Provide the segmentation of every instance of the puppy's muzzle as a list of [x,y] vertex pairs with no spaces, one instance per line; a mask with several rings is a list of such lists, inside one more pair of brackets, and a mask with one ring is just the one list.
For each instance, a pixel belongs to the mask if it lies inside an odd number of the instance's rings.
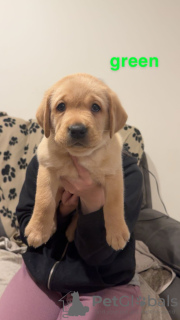
[[87,134],[87,127],[80,123],[75,123],[77,124],[74,124],[68,127],[68,133],[71,139],[76,140],[81,140],[85,138]]

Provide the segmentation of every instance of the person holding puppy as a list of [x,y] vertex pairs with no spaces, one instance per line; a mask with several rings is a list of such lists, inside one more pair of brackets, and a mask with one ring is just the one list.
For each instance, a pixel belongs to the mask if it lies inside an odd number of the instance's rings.
[[[103,187],[93,182],[89,173],[84,167],[80,166],[76,157],[71,157],[78,172],[79,178],[72,180],[61,179],[65,190],[57,210],[57,230],[47,243],[37,248],[29,247],[23,257],[24,262],[6,289],[0,301],[0,315],[3,320],[18,319],[35,320],[59,320],[65,318],[72,319],[76,318],[67,314],[71,305],[66,302],[72,291],[78,292],[81,303],[90,309],[84,316],[78,315],[76,319],[92,320],[97,319],[110,319],[137,320],[141,318],[141,307],[138,299],[141,295],[138,278],[135,272],[135,242],[133,231],[141,207],[142,197],[142,175],[135,158],[123,150],[124,194],[124,201],[125,219],[131,234],[130,240],[124,249],[116,251],[106,243],[106,232],[104,224],[103,207],[105,200],[105,193]],[[20,227],[21,238],[27,245],[27,240],[24,233],[27,224],[31,217],[35,199],[38,164],[37,158],[35,155],[28,167],[17,210],[17,216]],[[75,212],[77,206],[79,217],[74,242],[68,243],[65,232]],[[101,297],[98,303],[95,303],[95,296]]]

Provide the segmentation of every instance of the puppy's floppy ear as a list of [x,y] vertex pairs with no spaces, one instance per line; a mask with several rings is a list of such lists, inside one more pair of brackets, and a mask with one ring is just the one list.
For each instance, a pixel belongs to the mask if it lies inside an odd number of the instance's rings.
[[47,91],[46,91],[43,99],[37,111],[36,116],[37,120],[39,124],[43,129],[46,137],[47,139],[50,135],[50,105],[51,91],[49,90]]
[[128,117],[126,112],[122,106],[116,94],[111,90],[110,93],[110,97],[109,116],[109,120],[110,138],[112,138],[113,134],[114,134],[118,131],[124,126],[126,122]]

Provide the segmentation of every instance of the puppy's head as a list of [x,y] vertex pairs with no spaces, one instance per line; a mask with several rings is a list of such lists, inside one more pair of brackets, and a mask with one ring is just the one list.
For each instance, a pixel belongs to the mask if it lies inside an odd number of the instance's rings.
[[39,123],[44,130],[46,138],[52,135],[55,141],[59,146],[67,149],[69,153],[74,155],[87,154],[98,148],[102,145],[118,131],[124,126],[127,119],[127,115],[120,102],[117,96],[110,88],[97,78],[86,74],[76,74],[65,77],[54,85],[47,91],[39,108],[38,108],[36,116]]

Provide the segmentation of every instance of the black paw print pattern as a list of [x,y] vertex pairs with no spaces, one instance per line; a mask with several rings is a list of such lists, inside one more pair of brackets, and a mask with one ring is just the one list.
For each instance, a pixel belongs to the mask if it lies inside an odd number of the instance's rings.
[[21,169],[26,169],[27,166],[26,159],[20,158],[19,162],[18,160],[18,164],[20,168]]
[[132,128],[133,127],[129,125],[125,125],[124,128],[124,130],[127,130]]
[[140,131],[138,129],[134,128],[134,131],[133,136],[137,142],[138,141],[140,143],[142,139]]
[[8,208],[7,209],[4,205],[0,211],[1,214],[5,217],[11,218],[12,216],[12,210],[11,212]]
[[129,151],[130,147],[128,143],[124,143],[123,145],[126,150]]
[[4,126],[0,125],[0,133],[4,132],[3,131],[3,127]]
[[12,189],[10,189],[9,192],[8,198],[11,200],[16,198],[17,196],[16,189],[14,188]]
[[11,219],[11,227],[17,229],[18,231],[18,225],[17,218],[14,212],[13,214],[12,211],[11,211],[7,208],[3,206],[1,210],[0,209],[0,214],[4,215],[3,216],[8,218]]
[[36,123],[32,123],[31,127],[29,128],[29,132],[30,134],[34,132],[35,134],[38,128],[39,129],[40,128],[38,124]]
[[15,178],[15,168],[14,168],[7,164],[2,170],[1,172],[3,176],[3,182],[6,183],[8,181],[12,181],[12,178]]
[[4,155],[3,160],[7,161],[8,160],[9,160],[12,154],[8,151],[7,151],[3,153],[5,154]]
[[11,226],[12,228],[16,228],[18,230],[19,229],[16,215],[14,213],[11,221]]
[[14,145],[18,143],[18,138],[13,136],[9,142],[9,145]]
[[144,143],[143,144],[142,142],[141,147],[144,152]]
[[37,146],[36,144],[33,149],[33,153],[35,154],[38,147]]
[[12,126],[16,124],[16,120],[11,118],[7,118],[3,120],[5,124],[6,127],[14,127]]
[[23,125],[19,125],[20,129],[20,132],[24,134],[24,135],[28,135],[28,130],[26,125],[24,123]]
[[29,144],[25,146],[24,149],[24,154],[27,154],[27,152],[29,149]]
[[6,200],[5,199],[2,188],[0,186],[0,203],[2,200]]
[[137,157],[135,158],[139,159],[139,154],[137,153],[131,153],[133,157]]
[[5,116],[7,116],[7,113],[3,112],[0,112],[0,117]]

